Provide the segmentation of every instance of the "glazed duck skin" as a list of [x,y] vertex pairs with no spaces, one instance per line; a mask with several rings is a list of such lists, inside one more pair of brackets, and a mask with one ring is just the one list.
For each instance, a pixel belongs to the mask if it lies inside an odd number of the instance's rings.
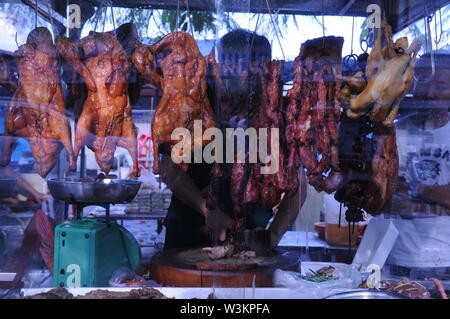
[[57,54],[50,31],[45,28],[36,28],[29,34],[26,44],[20,46],[16,54],[18,61],[19,81],[5,119],[5,131],[7,138],[1,157],[1,166],[9,165],[14,140],[13,136],[26,138],[29,142],[38,172],[42,177],[46,177],[49,172],[55,165],[63,145],[66,150],[70,170],[75,170],[76,163],[72,146],[70,126],[66,114],[59,73],[59,64],[57,58]]
[[[162,87],[163,95],[158,105],[152,124],[152,134],[154,149],[154,171],[156,175],[159,171],[159,161],[158,156],[163,143],[172,147],[180,141],[171,138],[173,131],[178,128],[185,128],[192,132],[195,120],[202,120],[202,131],[216,126],[213,112],[207,96],[206,73],[206,61],[199,50],[193,37],[184,32],[175,32],[169,34],[155,44],[149,47],[142,47],[136,51],[132,58],[138,70],[143,73],[145,78],[157,86]],[[154,54],[168,53],[162,60],[161,72],[156,68]],[[201,139],[197,141],[194,136],[192,140],[192,148],[205,146],[210,141]]]
[[[77,124],[75,142],[75,154],[78,154],[81,148],[86,145],[93,150],[98,164],[105,173],[109,173],[113,164],[114,154],[117,146],[127,149],[133,160],[133,170],[130,177],[139,177],[139,171],[137,157],[137,132],[132,118],[130,100],[128,94],[128,87],[127,83],[130,65],[126,54],[118,41],[113,35],[104,33],[92,33],[87,37],[75,43],[65,38],[57,38],[57,48],[61,54],[83,78],[88,89],[88,96],[85,102],[81,116]],[[80,51],[85,52],[83,61]]]
[[400,103],[413,84],[413,77],[416,57],[421,47],[421,42],[415,41],[408,48],[408,39],[405,37],[399,39],[394,43],[392,39],[392,31],[390,25],[383,21],[382,28],[387,44],[386,48],[382,48],[382,33],[379,29],[376,42],[369,56],[366,71],[366,76],[368,80],[367,87],[358,95],[351,96],[350,101],[350,106],[347,110],[347,115],[351,118],[357,118],[368,114],[372,122],[382,123],[386,126],[392,126],[393,122],[397,115]]

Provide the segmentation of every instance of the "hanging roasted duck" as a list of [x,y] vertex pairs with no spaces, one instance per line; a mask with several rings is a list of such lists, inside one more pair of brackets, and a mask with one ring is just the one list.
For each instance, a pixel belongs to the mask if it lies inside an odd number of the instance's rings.
[[[19,77],[17,87],[10,75],[8,78],[7,85],[15,91],[5,119],[5,130],[6,140],[5,147],[2,151],[0,160],[3,167],[9,164],[14,140],[13,136],[26,138],[29,142],[38,172],[42,177],[46,177],[57,161],[62,147],[66,148],[69,167],[72,171],[76,169],[76,163],[72,146],[70,125],[66,113],[61,84],[57,54],[50,31],[42,26],[30,32],[26,44],[20,46],[15,55],[18,61],[18,73]],[[3,72],[10,73],[7,68],[2,68]],[[2,75],[2,80],[6,78]]]
[[342,121],[341,130],[343,138],[339,144],[340,166],[345,177],[341,187],[335,194],[336,200],[342,203],[347,209],[345,216],[348,222],[356,222],[363,221],[365,213],[377,216],[388,204],[396,190],[399,164],[395,131],[394,127],[387,127],[380,123],[372,123],[363,119],[358,120],[346,118]]
[[[206,146],[211,141],[205,140],[201,135],[198,139],[193,133],[195,120],[201,120],[202,135],[206,129],[216,127],[214,115],[207,96],[206,75],[206,61],[199,50],[194,38],[186,32],[175,32],[169,34],[152,46],[139,46],[134,53],[132,59],[138,71],[149,81],[156,86],[162,89],[163,95],[157,107],[156,113],[152,122],[152,135],[154,151],[154,171],[156,175],[159,171],[159,161],[158,156],[161,151],[168,153],[181,139],[172,139],[172,132],[178,128],[188,129],[191,134],[191,149],[193,153],[196,148]],[[161,66],[157,65],[156,59],[158,55],[165,55],[162,59]],[[182,157],[184,154],[176,154]]]
[[[348,98],[342,96],[342,100],[348,100],[348,106],[346,110],[347,116],[351,118],[356,118],[368,115],[372,122],[382,123],[386,126],[392,126],[393,122],[397,115],[400,103],[413,84],[413,73],[417,54],[420,50],[422,42],[416,41],[409,45],[407,37],[403,37],[394,42],[392,38],[392,31],[390,26],[387,22],[383,22],[381,30],[378,30],[377,38],[374,46],[369,56],[365,74],[367,80],[367,84],[362,91],[356,95],[352,95]],[[341,79],[347,82],[354,88],[361,89],[361,73],[352,77],[342,77]],[[383,49],[382,44],[382,37],[383,33],[387,45]]]
[[109,173],[113,165],[114,155],[117,146],[128,149],[133,161],[133,169],[130,176],[135,178],[140,176],[137,158],[137,131],[132,118],[132,112],[128,90],[128,81],[130,63],[126,54],[117,39],[111,34],[91,32],[93,33],[77,42],[64,38],[57,38],[57,47],[60,53],[82,77],[88,89],[88,96],[84,104],[81,116],[77,123],[75,141],[75,154],[78,155],[82,147],[86,145],[95,152],[96,161],[105,173]]
[[[352,76],[338,76],[344,83],[347,91],[342,90],[339,99],[343,102],[346,114],[341,123],[341,140],[339,146],[339,164],[345,178],[340,189],[335,193],[335,198],[347,208],[345,217],[348,222],[358,222],[364,220],[365,212],[376,216],[387,206],[396,189],[398,174],[399,161],[397,149],[395,129],[392,125],[394,120],[397,115],[400,102],[412,85],[414,67],[417,54],[422,44],[416,41],[408,47],[408,40],[405,36],[393,43],[391,27],[384,21],[382,27],[378,32],[376,42],[368,58],[365,74],[360,72]],[[386,47],[382,49],[382,37],[383,33],[387,43]]]

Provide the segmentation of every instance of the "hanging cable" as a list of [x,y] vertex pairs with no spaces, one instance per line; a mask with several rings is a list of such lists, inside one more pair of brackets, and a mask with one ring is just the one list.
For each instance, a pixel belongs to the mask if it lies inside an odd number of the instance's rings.
[[52,13],[50,9],[50,1],[52,0],[47,0],[46,3],[48,13],[51,27],[54,37],[56,38],[57,35],[55,31],[53,18]]
[[251,52],[253,48],[254,42],[256,35],[257,30],[259,25],[259,23],[261,12],[262,9],[261,8],[258,14],[256,23],[252,38],[251,44],[250,47],[250,52]]
[[37,28],[38,12],[38,0],[36,0],[35,3],[35,9],[34,7],[35,11],[35,28]]
[[177,0],[177,4],[176,19],[176,23],[175,30],[173,31],[177,32],[178,30],[179,25],[180,11],[180,2],[181,1]]
[[268,10],[270,15],[271,22],[273,26],[275,33],[277,39],[282,53],[283,59],[286,60],[286,59],[280,39],[278,33],[278,29],[275,25],[272,14],[270,6],[268,0],[265,0],[267,5]]
[[192,37],[194,37],[194,33],[192,21],[192,18],[190,14],[189,3],[188,5],[189,1],[190,0],[186,0],[186,7],[188,19],[191,33]]
[[325,1],[321,0],[321,8],[322,18],[321,16],[322,20],[322,48],[326,47],[325,46],[325,30],[324,13],[324,2]]
[[112,21],[114,33],[114,36],[117,36],[117,33],[115,21],[114,10],[112,0],[111,2],[111,7],[110,7],[111,9]]
[[102,0],[101,4],[100,5],[97,10],[98,11],[97,14],[96,20],[94,28],[94,32],[96,32],[99,20],[101,15],[101,11],[103,7],[106,0]]
[[[436,45],[436,50],[438,45],[441,42],[443,35],[442,19],[441,8],[439,8],[439,10],[434,14],[435,26],[435,34],[436,38],[434,41]],[[439,21],[440,29],[439,38],[438,36],[437,19],[437,12],[439,12]]]
[[352,9],[352,25],[351,42],[351,55],[353,55],[353,50],[354,36],[354,32],[355,16],[355,8],[353,4]]
[[424,14],[425,40],[425,52],[429,52],[430,53],[431,63],[431,74],[429,78],[425,79],[421,79],[416,77],[415,72],[414,75],[414,87],[415,87],[417,83],[427,83],[434,79],[436,71],[435,66],[435,57],[434,52],[432,47],[431,30],[430,24],[431,20],[431,16],[427,15],[426,5],[424,2]]

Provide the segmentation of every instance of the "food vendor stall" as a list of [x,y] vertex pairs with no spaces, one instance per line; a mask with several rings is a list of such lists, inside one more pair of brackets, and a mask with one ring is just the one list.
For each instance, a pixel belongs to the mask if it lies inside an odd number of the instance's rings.
[[274,0],[173,0],[169,1],[147,0],[0,0],[0,25],[5,26],[0,45],[0,298],[130,298],[135,299],[188,298],[333,299],[384,298],[445,299],[450,288],[450,144],[447,140],[450,133],[450,1]]

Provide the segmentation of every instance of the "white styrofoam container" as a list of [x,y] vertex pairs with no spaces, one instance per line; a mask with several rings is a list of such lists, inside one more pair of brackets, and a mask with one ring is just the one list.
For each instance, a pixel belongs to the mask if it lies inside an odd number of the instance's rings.
[[0,273],[0,282],[12,282],[14,279],[16,275],[16,273]]
[[397,229],[394,225],[391,220],[382,218],[384,217],[380,216],[372,219],[365,230],[364,235],[353,260],[353,264],[360,266],[363,272],[370,265],[376,265],[381,269],[382,269],[398,237],[399,233]]

